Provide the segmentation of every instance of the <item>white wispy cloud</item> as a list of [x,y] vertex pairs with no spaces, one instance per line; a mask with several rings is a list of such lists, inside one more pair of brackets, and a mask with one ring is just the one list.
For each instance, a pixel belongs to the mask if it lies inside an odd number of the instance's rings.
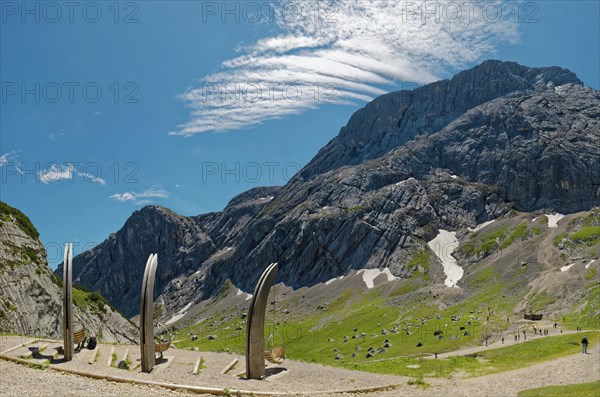
[[89,182],[102,185],[106,185],[106,181],[105,179],[101,177],[95,176],[89,173],[77,171],[77,175]]
[[[220,71],[203,77],[199,86],[191,88],[180,96],[192,110],[190,119],[170,134],[188,136],[204,132],[240,129],[261,124],[267,120],[300,113],[323,104],[344,104],[368,101],[386,91],[383,87],[390,87],[399,82],[427,83],[436,80],[453,68],[464,67],[492,54],[498,45],[518,42],[519,34],[518,24],[514,22],[514,12],[510,12],[511,3],[505,0],[494,2],[490,8],[489,2],[352,0],[305,2],[282,0],[271,4],[274,8],[275,33],[252,44],[238,46],[239,57],[223,61]],[[301,12],[290,17],[293,7],[300,7]]]
[[165,190],[157,186],[153,186],[153,187],[146,189],[141,192],[127,192],[118,194],[114,194],[108,197],[114,200],[121,202],[128,202],[130,201],[137,205],[143,205],[152,203],[152,199],[159,198],[167,198],[170,194]]
[[74,170],[74,166],[71,164],[61,164],[55,163],[38,172],[38,177],[42,183],[46,184],[51,183],[57,182],[61,180],[73,180]]
[[90,174],[90,173],[78,171],[74,165],[69,163],[65,164],[53,163],[36,173],[39,179],[42,183],[47,184],[57,182],[63,180],[74,181],[74,177],[77,176],[82,178],[87,182],[103,185],[106,185],[106,180],[101,177]]
[[16,161],[18,157],[18,152],[16,151],[11,151],[0,155],[0,167],[3,167],[9,164],[13,164],[16,170],[20,173],[22,173],[21,167],[19,163],[16,162]]

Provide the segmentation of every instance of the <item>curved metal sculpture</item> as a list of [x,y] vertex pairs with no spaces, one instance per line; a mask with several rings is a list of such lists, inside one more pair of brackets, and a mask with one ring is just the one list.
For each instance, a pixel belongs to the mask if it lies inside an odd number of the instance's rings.
[[148,259],[145,270],[141,292],[140,315],[140,337],[141,363],[142,371],[147,373],[151,372],[155,364],[154,343],[153,320],[153,297],[154,291],[155,275],[157,264],[157,254],[151,254]]
[[74,350],[73,310],[72,293],[72,244],[66,243],[65,245],[63,267],[63,353],[65,361],[69,361],[73,360]]
[[262,379],[265,375],[264,338],[264,326],[266,306],[269,292],[278,269],[278,263],[273,263],[263,272],[256,286],[248,314],[246,341],[246,377],[249,379]]

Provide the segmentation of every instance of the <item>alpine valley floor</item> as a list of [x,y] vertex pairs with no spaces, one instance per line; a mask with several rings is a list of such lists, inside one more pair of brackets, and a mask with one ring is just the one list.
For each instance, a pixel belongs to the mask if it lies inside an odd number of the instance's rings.
[[[90,360],[94,352],[83,349],[70,364],[61,362],[54,353],[61,342],[39,340],[17,336],[2,336],[0,344],[1,353],[0,370],[0,396],[89,396],[91,391],[98,396],[165,396],[202,395],[201,390],[218,395],[237,395],[239,390],[244,390],[249,395],[294,395],[313,396],[338,395],[399,396],[517,396],[521,391],[544,386],[581,384],[600,380],[600,351],[598,331],[585,332],[591,337],[591,348],[587,354],[582,354],[578,343],[583,333],[567,333],[544,337],[534,337],[517,344],[522,348],[539,348],[541,342],[565,343],[571,347],[566,355],[531,365],[528,359],[515,363],[519,368],[482,376],[469,376],[463,372],[448,377],[419,378],[369,373],[289,360],[281,366],[284,370],[270,370],[273,375],[262,381],[245,380],[239,377],[244,371],[243,357],[227,353],[188,351],[180,349],[170,349],[151,374],[142,374],[136,364],[139,353],[136,345],[118,345],[100,344],[95,359]],[[520,360],[513,346],[500,347],[498,343],[479,349],[480,354],[493,353],[497,356],[508,354]],[[238,364],[225,374],[221,373],[235,357],[239,359]],[[192,374],[194,363],[201,356],[201,368],[197,375]],[[455,355],[466,354],[473,355],[473,348],[456,351]],[[437,358],[442,365],[453,365],[451,359]],[[126,362],[129,369],[118,369],[120,361]],[[481,355],[476,361],[486,361]],[[20,364],[9,362],[20,359]],[[25,358],[32,352],[31,358]]]

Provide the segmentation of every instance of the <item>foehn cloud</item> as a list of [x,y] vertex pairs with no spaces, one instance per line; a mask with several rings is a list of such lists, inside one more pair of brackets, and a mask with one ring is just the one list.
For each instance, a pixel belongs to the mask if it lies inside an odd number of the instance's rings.
[[326,104],[344,104],[367,101],[392,89],[396,82],[428,83],[435,80],[452,68],[463,67],[493,53],[497,45],[515,43],[519,38],[519,27],[509,2],[488,3],[436,1],[371,1],[367,0],[320,2],[293,2],[285,0],[273,4],[273,21],[276,27],[275,33],[252,44],[238,47],[239,56],[222,63],[220,71],[203,77],[200,86],[191,88],[180,96],[192,110],[190,119],[170,134],[188,136],[203,132],[235,130],[258,125],[267,120],[284,117]]

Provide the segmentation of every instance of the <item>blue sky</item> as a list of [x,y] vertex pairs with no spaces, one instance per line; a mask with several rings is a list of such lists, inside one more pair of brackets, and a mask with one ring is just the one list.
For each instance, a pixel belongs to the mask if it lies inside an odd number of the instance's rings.
[[349,1],[342,3],[278,2],[119,2],[78,2],[71,11],[61,2],[26,2],[1,1],[0,139],[1,200],[21,209],[37,226],[53,267],[63,259],[57,248],[67,241],[76,242],[75,252],[94,246],[119,229],[132,212],[149,203],[164,205],[186,216],[222,209],[233,196],[252,187],[284,184],[298,168],[307,163],[325,143],[335,136],[354,111],[379,94],[449,77],[488,58],[516,61],[527,66],[562,66],[573,70],[586,85],[600,89],[600,7],[597,1],[499,2],[485,9],[478,3],[431,3],[435,7],[424,11],[418,1],[392,2]]

